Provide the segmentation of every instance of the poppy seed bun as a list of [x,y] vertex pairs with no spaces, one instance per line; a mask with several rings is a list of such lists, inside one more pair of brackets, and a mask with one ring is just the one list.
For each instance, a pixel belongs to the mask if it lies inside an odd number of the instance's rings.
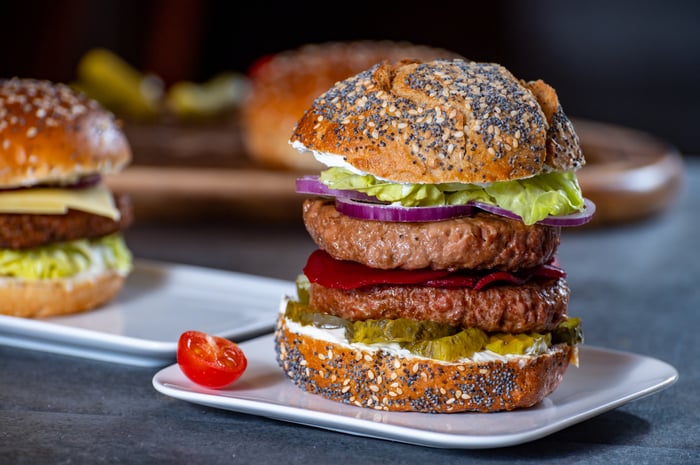
[[5,278],[0,278],[0,293],[2,300],[0,307],[0,314],[28,318],[38,318],[65,315],[91,310],[111,300],[122,288],[126,277],[121,273],[109,270],[98,273],[79,276],[74,278],[42,280],[24,280]]
[[544,172],[577,169],[584,161],[578,140],[551,87],[540,81],[529,83],[517,79],[501,65],[466,61],[462,59],[442,59],[426,62],[380,63],[335,85],[316,99],[297,125],[289,141],[297,148],[336,155],[355,168],[380,178],[402,183],[436,183],[447,182],[480,183],[528,178]]
[[551,393],[560,385],[573,353],[572,347],[565,344],[554,345],[548,352],[538,356],[526,356],[480,362],[445,362],[381,350],[369,351],[366,347],[333,342],[298,333],[290,329],[284,315],[280,313],[275,334],[275,346],[279,364],[293,382],[303,390],[342,403],[388,411],[408,411],[434,413],[453,413],[467,411],[492,412],[533,406]]
[[289,137],[296,123],[315,98],[327,90],[337,82],[362,71],[383,60],[397,61],[406,58],[425,60],[437,58],[451,58],[459,56],[447,50],[403,42],[381,41],[355,41],[351,42],[332,42],[306,45],[299,48],[278,53],[256,64],[250,75],[250,91],[242,106],[241,118],[243,139],[247,152],[255,161],[272,168],[298,170],[319,170],[323,166],[311,157],[301,157],[288,143]]
[[0,187],[5,188],[50,183],[67,185],[84,175],[119,172],[131,159],[131,151],[128,143],[113,115],[92,100],[62,84],[36,80],[15,78],[0,81]]

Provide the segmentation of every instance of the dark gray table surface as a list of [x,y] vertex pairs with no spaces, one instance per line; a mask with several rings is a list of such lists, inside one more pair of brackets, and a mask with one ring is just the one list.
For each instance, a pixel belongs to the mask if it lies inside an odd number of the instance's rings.
[[[700,328],[700,159],[687,159],[688,175],[680,196],[666,213],[641,223],[564,233],[559,253],[572,290],[570,313],[583,317],[587,344],[655,357],[673,365],[680,373],[678,382],[666,390],[632,402],[534,442],[506,448],[486,450],[452,450],[429,448],[361,437],[200,406],[165,396],[154,390],[150,381],[158,369],[135,367],[0,346],[0,464],[91,464],[114,463],[137,464],[227,464],[237,463],[320,464],[381,463],[385,464],[518,463],[700,463],[700,346],[697,334]],[[300,224],[266,226],[258,224],[215,226],[210,224],[170,225],[135,225],[126,236],[137,258],[165,260],[293,280],[314,246]]]

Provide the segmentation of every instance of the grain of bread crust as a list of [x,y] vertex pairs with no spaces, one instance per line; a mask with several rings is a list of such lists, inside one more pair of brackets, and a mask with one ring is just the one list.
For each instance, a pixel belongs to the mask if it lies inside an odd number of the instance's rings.
[[[554,89],[532,84],[539,92],[539,100],[529,86],[516,78],[500,64],[467,61],[462,59],[440,59],[429,62],[384,62],[339,83],[317,98],[297,124],[290,140],[310,150],[338,155],[355,168],[380,178],[407,183],[435,183],[448,182],[479,183],[522,179],[553,170],[576,169],[584,163],[577,140],[567,133],[570,124],[560,107]],[[554,117],[548,118],[539,101],[556,101]],[[549,119],[558,124],[556,131],[550,132]],[[557,143],[550,143],[553,134],[561,137]]]
[[274,338],[277,361],[294,384],[305,391],[342,403],[385,411],[410,411],[432,413],[453,413],[469,411],[492,412],[529,407],[541,401],[558,387],[568,366],[572,351],[570,346],[563,344],[554,345],[549,352],[536,357],[521,357],[503,361],[497,360],[485,362],[447,362],[415,357],[401,357],[382,350],[372,352],[356,347],[313,338],[290,331],[282,314],[278,320]]

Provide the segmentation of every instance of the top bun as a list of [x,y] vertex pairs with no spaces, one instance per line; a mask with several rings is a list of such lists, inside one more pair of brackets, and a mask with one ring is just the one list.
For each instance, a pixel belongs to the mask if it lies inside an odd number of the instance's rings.
[[438,58],[458,58],[458,54],[444,49],[405,42],[381,41],[355,41],[351,42],[330,42],[318,44],[309,44],[293,50],[289,50],[267,57],[255,64],[250,74],[250,91],[242,106],[241,116],[243,139],[247,151],[253,159],[271,168],[302,170],[320,169],[324,166],[311,157],[302,157],[287,143],[295,125],[315,99],[337,82],[356,74],[384,60],[397,61],[403,59],[430,60]]
[[526,82],[515,78],[508,70],[498,64],[473,62],[460,59],[440,59],[428,62],[410,61],[380,63],[337,84],[317,98],[299,121],[289,141],[296,147],[343,157],[344,161],[356,168],[380,178],[404,183],[435,183],[450,182],[477,183],[523,179],[545,172],[578,169],[584,162],[578,137],[560,105],[555,90],[542,81]]
[[125,136],[113,115],[94,101],[63,84],[37,80],[13,78],[9,80],[0,80],[0,186],[5,188],[43,184],[69,184],[86,175],[119,172],[131,159],[131,151]]

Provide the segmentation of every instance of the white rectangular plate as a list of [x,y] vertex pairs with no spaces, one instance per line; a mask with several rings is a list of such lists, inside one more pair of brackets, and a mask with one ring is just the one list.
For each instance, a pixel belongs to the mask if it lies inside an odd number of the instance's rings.
[[119,295],[110,303],[99,309],[81,314],[43,319],[28,319],[0,315],[0,344],[126,364],[146,366],[163,366],[174,362],[178,338],[186,330],[199,330],[238,341],[273,330],[282,294],[295,295],[295,287],[293,282],[227,271],[152,261],[138,260]]
[[335,402],[302,391],[291,382],[277,365],[272,335],[266,335],[240,344],[248,360],[248,367],[240,379],[227,388],[216,390],[204,388],[189,381],[175,364],[160,370],[153,378],[153,387],[164,395],[198,404],[357,435],[438,448],[488,448],[509,446],[535,440],[602,413],[670,386],[677,380],[678,374],[674,367],[656,359],[629,353],[583,346],[580,353],[581,367],[569,367],[562,383],[555,392],[535,407],[510,412],[488,413],[433,414],[379,411]]

